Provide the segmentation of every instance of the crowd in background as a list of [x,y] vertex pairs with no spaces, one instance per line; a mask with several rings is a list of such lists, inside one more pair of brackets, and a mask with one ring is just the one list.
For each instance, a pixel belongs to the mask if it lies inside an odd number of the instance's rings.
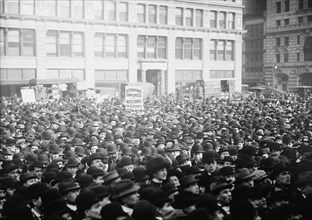
[[126,110],[122,102],[117,99],[104,100],[101,104],[91,98],[63,99],[43,103],[27,104],[15,98],[1,98],[0,159],[0,219],[50,220],[79,219],[91,220],[96,219],[111,220],[134,219],[132,220],[177,219],[220,220],[224,219],[241,220],[312,220],[312,97],[300,98],[289,94],[265,96],[252,93],[249,97],[241,97],[222,99],[215,98],[194,100],[177,100],[174,95],[149,98],[144,102],[144,111],[134,111]]

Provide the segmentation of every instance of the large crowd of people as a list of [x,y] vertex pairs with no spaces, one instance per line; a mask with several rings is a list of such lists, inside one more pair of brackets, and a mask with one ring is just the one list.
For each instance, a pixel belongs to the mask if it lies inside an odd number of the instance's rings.
[[190,219],[207,220],[300,220],[312,220],[312,97],[301,98],[289,94],[265,96],[252,93],[249,97],[214,98],[193,100],[177,100],[174,95],[148,98],[144,104],[144,111],[128,111],[117,98],[98,102],[91,98],[69,98],[52,101],[27,104],[14,97],[1,99],[0,201],[0,218],[11,220],[68,220],[72,219],[135,220],[186,220]]

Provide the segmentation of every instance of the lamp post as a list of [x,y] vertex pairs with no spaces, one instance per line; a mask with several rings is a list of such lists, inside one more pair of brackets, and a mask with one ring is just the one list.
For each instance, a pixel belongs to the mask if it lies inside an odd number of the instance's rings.
[[276,63],[273,63],[273,77],[272,84],[272,88],[273,90],[275,86],[275,82],[276,72],[278,68],[278,67]]

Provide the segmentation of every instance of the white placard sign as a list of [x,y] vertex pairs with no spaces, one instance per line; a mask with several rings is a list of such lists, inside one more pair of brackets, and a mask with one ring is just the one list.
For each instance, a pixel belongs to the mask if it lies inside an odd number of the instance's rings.
[[23,102],[26,103],[35,103],[36,101],[34,89],[21,89],[21,93]]
[[139,86],[125,86],[125,103],[126,109],[131,110],[142,110],[144,109],[143,102],[143,87]]

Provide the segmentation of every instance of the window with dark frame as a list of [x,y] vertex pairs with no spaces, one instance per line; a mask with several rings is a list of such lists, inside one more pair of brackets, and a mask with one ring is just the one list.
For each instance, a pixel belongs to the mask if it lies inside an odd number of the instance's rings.
[[289,62],[289,57],[288,53],[285,53],[284,56],[284,62]]
[[160,6],[159,9],[159,23],[162,24],[167,24],[168,9],[167,6]]
[[277,27],[281,26],[281,20],[276,20],[276,25]]
[[119,21],[126,22],[128,21],[128,3],[126,2],[119,2],[118,5],[118,11],[119,17]]
[[116,21],[116,2],[114,1],[109,0],[105,1],[105,3],[104,10],[106,7],[106,12],[105,10],[106,16],[106,20],[109,21]]
[[281,39],[282,38],[278,37],[276,39],[276,46],[280,46],[281,44]]
[[276,2],[276,13],[281,13],[281,2]]
[[137,56],[138,58],[149,59],[165,59],[167,55],[167,39],[166,37],[158,36],[146,36],[140,35],[139,37],[138,35],[137,46]]
[[149,5],[148,8],[148,22],[151,23],[155,24],[156,22],[156,5]]
[[178,37],[180,38],[176,38],[175,44],[176,48],[176,59],[182,59],[201,60],[202,58],[202,39],[198,38],[186,38]]
[[212,39],[211,41],[210,39],[210,60],[217,60],[217,55],[216,57],[217,51],[217,40]]
[[226,28],[226,19],[225,21],[226,17],[226,13],[224,12],[219,12],[219,14],[218,18],[219,22],[218,21],[219,25],[218,27],[221,28]]
[[210,14],[210,27],[212,28],[216,28],[217,26],[217,12],[215,11],[211,11]]
[[99,0],[95,1],[93,1],[93,13],[94,19],[101,20],[104,18],[104,2]]
[[12,56],[20,56],[20,30],[18,29],[8,29],[7,32],[7,55]]
[[202,27],[203,25],[203,10],[199,9],[196,9],[196,24],[194,24],[198,27]]
[[285,12],[289,12],[289,4],[290,4],[289,0],[286,0],[285,3]]
[[304,9],[304,0],[299,0],[298,3],[298,8],[299,10]]
[[176,8],[175,11],[175,24],[178,25],[183,25],[183,8]]
[[54,30],[48,30],[46,35],[47,55],[48,56],[57,57],[61,56],[70,57],[83,57],[84,55],[84,33],[82,32],[60,31]]
[[304,17],[302,16],[300,17],[298,17],[298,22],[299,24],[303,23]]
[[284,37],[284,46],[288,46],[289,44],[289,37]]
[[185,10],[185,25],[188,26],[193,26],[193,9],[189,9],[189,8]]
[[145,5],[143,4],[138,4],[137,7],[137,21],[140,23],[145,23]]

